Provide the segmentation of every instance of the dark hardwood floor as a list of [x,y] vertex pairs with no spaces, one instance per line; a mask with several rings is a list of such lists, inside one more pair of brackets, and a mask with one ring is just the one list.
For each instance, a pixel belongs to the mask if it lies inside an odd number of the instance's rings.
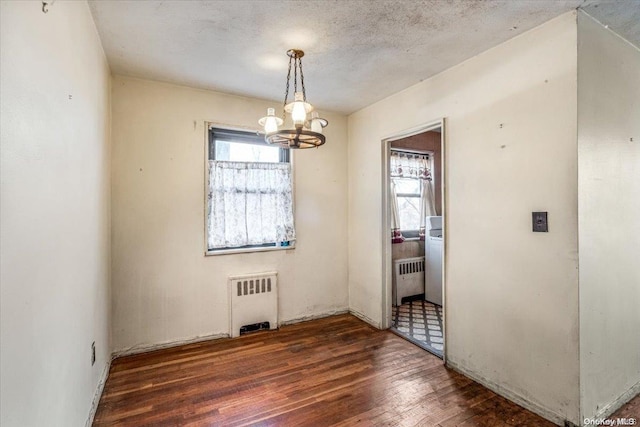
[[239,338],[211,341],[121,358],[114,361],[94,421],[94,426],[328,426],[533,426],[540,427],[553,425],[463,376],[444,367],[441,360],[388,331],[380,331],[349,315],[342,315],[283,327],[278,331],[260,333]]
[[614,419],[621,418],[631,418],[635,419],[635,424],[636,426],[640,424],[640,394],[623,406],[610,417]]

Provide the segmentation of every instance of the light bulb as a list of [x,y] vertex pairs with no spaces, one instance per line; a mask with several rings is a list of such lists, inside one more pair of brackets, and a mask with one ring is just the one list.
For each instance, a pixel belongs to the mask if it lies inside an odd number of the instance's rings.
[[282,119],[275,117],[275,108],[267,108],[267,115],[259,120],[259,124],[264,127],[264,130],[267,134],[275,132],[278,130],[278,126],[283,123]]
[[278,128],[277,122],[275,117],[267,117],[267,119],[265,122],[264,129],[265,133],[277,132]]
[[306,116],[307,112],[305,106],[303,95],[301,92],[295,92],[295,100],[292,109],[291,114],[293,122],[295,127],[303,126],[306,120]]

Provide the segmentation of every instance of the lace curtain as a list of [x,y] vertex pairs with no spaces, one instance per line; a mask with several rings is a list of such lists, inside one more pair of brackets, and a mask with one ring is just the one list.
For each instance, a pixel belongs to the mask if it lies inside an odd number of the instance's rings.
[[391,178],[390,187],[391,215],[391,235],[392,243],[402,243],[405,239],[402,234],[400,229],[399,212],[396,186],[395,181]]
[[429,166],[428,156],[424,155],[407,153],[392,151],[390,158],[390,176],[393,178],[410,178],[431,180],[431,172]]
[[432,176],[429,164],[429,158],[427,155],[415,154],[392,151],[390,158],[391,191],[392,215],[392,243],[401,243],[405,240],[400,231],[397,198],[395,184],[393,178],[408,178],[419,179],[421,183],[420,214],[420,221],[419,236],[420,240],[425,240],[426,217],[436,215]]
[[292,198],[291,165],[287,163],[255,163],[220,161],[211,160],[209,171],[208,208],[208,248],[214,249],[292,241],[296,239],[293,218]]

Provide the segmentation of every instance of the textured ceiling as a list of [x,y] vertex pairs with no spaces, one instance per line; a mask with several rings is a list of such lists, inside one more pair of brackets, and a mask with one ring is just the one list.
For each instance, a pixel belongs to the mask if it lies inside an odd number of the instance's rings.
[[277,101],[274,106],[279,106],[284,95],[288,48],[305,49],[303,64],[308,99],[321,109],[350,113],[434,75],[569,10],[582,6],[587,12],[640,47],[640,0],[438,0],[424,1],[404,0],[388,1],[380,0],[236,1],[93,1],[89,3],[112,71],[116,73]]
[[634,45],[640,49],[640,0],[585,0],[580,8]]

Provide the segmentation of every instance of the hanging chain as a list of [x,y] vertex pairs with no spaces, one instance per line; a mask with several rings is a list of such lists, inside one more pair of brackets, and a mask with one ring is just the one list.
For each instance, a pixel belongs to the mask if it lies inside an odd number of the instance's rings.
[[300,80],[303,96],[304,103],[306,100],[306,91],[304,83],[304,75],[303,75],[301,58],[296,55],[291,55],[290,58],[287,75],[285,95],[283,105],[282,117],[283,121],[286,119],[285,108],[287,104],[288,97],[290,86],[290,79],[291,75],[292,63],[293,61],[294,77],[294,93],[298,92],[297,91],[298,85],[298,69],[300,73]]
[[306,94],[304,82],[304,78],[302,69],[302,65],[301,58],[298,58],[299,67],[300,73],[300,80],[302,88],[303,98],[304,102],[306,102]]
[[284,121],[286,117],[285,110],[284,106],[285,107],[287,103],[288,96],[289,90],[290,76],[291,72],[291,68],[293,57],[290,57],[286,82],[286,87],[282,113],[282,120]]
[[299,60],[297,56],[294,59],[294,102],[295,100],[295,94],[297,91],[297,84],[298,80],[297,76],[298,66],[298,62]]

